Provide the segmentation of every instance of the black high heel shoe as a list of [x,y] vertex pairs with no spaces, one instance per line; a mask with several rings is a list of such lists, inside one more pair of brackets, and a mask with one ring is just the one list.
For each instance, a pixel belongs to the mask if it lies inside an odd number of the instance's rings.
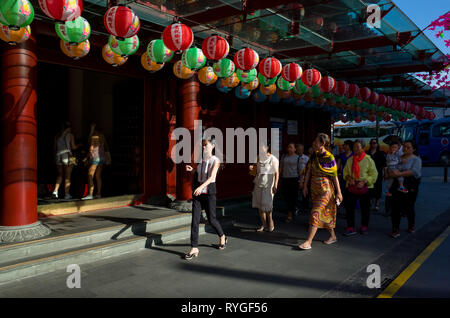
[[185,254],[184,258],[187,260],[190,260],[195,257],[198,257],[199,252],[195,252],[197,253],[191,253]]
[[218,249],[219,247],[219,250],[221,250],[225,249],[228,242],[228,237],[225,237],[225,243],[220,245],[219,245]]

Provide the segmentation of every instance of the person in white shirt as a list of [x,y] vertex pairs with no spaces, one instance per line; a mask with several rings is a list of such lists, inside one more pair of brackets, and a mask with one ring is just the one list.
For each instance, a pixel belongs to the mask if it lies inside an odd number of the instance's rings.
[[[221,226],[216,217],[216,185],[215,181],[220,165],[220,159],[213,155],[214,141],[210,139],[204,139],[202,142],[203,155],[201,163],[197,165],[196,172],[194,176],[192,203],[191,241],[191,249],[189,253],[185,255],[185,259],[189,260],[198,256],[199,252],[198,246],[199,226],[202,210],[202,206],[204,206],[207,216],[209,222],[218,234],[220,241],[218,248],[221,250],[225,249],[228,239],[225,235]],[[194,172],[194,168],[190,165],[186,165],[186,171],[190,172]]]
[[249,166],[250,171],[256,170],[256,176],[254,179],[254,187],[252,195],[252,207],[258,209],[262,224],[260,228],[256,231],[261,232],[266,229],[269,232],[273,232],[274,228],[274,223],[272,217],[273,203],[273,199],[278,187],[279,173],[279,161],[275,156],[270,153],[270,147],[268,143],[262,142],[259,147],[259,153],[256,164]]

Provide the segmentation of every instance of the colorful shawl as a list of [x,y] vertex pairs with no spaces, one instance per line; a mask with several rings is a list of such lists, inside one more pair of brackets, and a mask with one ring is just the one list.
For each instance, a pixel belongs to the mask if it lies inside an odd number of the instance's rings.
[[355,153],[353,156],[353,161],[352,168],[355,179],[359,179],[360,177],[360,171],[359,162],[363,160],[365,157],[366,154],[363,150],[359,156],[358,157]]
[[334,177],[338,176],[337,175],[337,165],[334,156],[328,151],[326,149],[324,153],[319,153],[318,151],[314,153],[312,162],[313,166],[314,169],[327,176]]

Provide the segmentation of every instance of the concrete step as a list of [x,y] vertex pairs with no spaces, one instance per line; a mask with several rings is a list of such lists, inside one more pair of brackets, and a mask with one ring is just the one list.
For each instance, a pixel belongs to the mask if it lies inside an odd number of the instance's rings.
[[191,213],[182,214],[149,220],[144,220],[140,222],[132,224],[124,224],[92,230],[69,234],[45,238],[27,242],[11,244],[0,247],[0,265],[6,261],[10,262],[19,260],[23,258],[32,257],[65,250],[69,248],[76,248],[111,240],[116,240],[120,238],[124,238],[147,235],[145,233],[156,233],[165,229],[188,225],[191,221]]
[[[12,281],[65,269],[71,264],[83,264],[103,260],[107,258],[123,255],[127,253],[136,252],[154,245],[162,245],[171,242],[186,239],[190,237],[190,225],[179,225],[137,236],[120,238],[116,240],[107,240],[84,245],[79,247],[71,247],[63,250],[53,251],[43,254],[26,257],[16,260],[3,261],[0,267],[0,284],[4,284]],[[209,225],[201,224],[199,230],[200,235],[213,230]],[[231,226],[231,218],[221,222],[224,228]],[[92,233],[89,235],[95,235],[99,233]]]

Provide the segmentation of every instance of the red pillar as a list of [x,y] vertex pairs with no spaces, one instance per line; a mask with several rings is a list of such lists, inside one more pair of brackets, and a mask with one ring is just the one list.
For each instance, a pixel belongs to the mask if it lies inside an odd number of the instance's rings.
[[[199,119],[200,107],[198,103],[200,86],[199,82],[197,80],[195,76],[190,79],[184,80],[180,88],[181,99],[180,126],[188,129],[191,134],[191,141],[193,141],[194,131],[194,121]],[[178,165],[177,176],[177,200],[188,200],[192,198],[192,191],[191,184],[193,176],[185,171],[185,165]]]
[[0,207],[0,241],[21,241],[49,234],[49,230],[41,225],[37,219],[37,151],[36,102],[37,98],[36,91],[37,58],[34,52],[35,43],[33,38],[19,46],[4,46],[1,62],[2,72],[2,92],[1,127],[2,131],[1,152],[1,161],[2,181]]

